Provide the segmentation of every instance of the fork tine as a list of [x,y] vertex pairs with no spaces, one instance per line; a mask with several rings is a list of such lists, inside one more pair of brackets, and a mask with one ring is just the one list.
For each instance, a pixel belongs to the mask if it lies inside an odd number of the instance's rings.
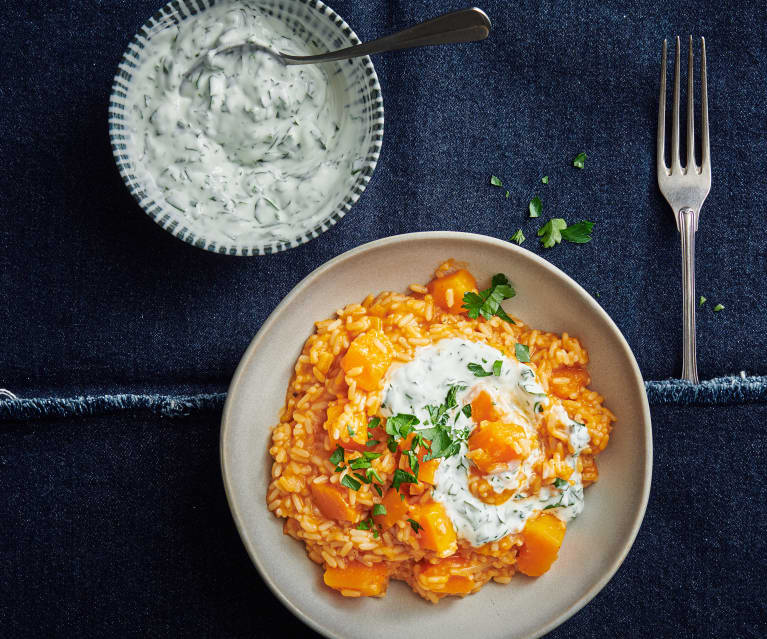
[[671,166],[671,174],[681,173],[681,169],[679,153],[679,112],[680,90],[680,39],[678,35],[676,38],[675,61],[675,69],[673,93],[672,118]]
[[708,108],[707,93],[706,58],[705,38],[701,36],[702,51],[701,74],[701,110],[702,118],[701,167],[703,170],[710,171],[709,140]]
[[660,90],[659,99],[656,160],[657,164],[657,174],[659,175],[668,173],[664,158],[665,144],[665,122],[666,100],[666,78],[667,56],[667,40],[664,38],[662,49],[662,57],[660,79]]
[[689,39],[688,68],[687,112],[687,148],[686,171],[688,173],[692,171],[696,173],[695,152],[694,123],[694,76],[693,53],[693,39],[690,34]]

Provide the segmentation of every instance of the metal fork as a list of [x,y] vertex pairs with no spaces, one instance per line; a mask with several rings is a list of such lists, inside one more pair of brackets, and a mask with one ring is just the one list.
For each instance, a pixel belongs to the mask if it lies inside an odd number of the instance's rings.
[[710,163],[705,40],[701,37],[701,165],[697,166],[695,161],[693,67],[693,39],[690,35],[688,61],[687,119],[687,155],[685,167],[681,166],[679,154],[680,47],[680,38],[676,37],[675,71],[673,93],[671,147],[671,168],[667,167],[664,160],[666,92],[667,42],[663,41],[657,137],[657,176],[659,189],[672,208],[681,237],[683,313],[683,357],[682,378],[697,383],[698,379],[696,359],[695,326],[695,234],[697,230],[700,210],[709,192],[711,184],[711,167]]

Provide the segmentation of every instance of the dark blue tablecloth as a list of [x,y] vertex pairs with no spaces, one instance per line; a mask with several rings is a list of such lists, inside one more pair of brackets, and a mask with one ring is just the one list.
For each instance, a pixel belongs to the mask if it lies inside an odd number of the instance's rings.
[[[656,189],[654,147],[660,48],[663,37],[705,35],[708,49],[713,187],[700,219],[697,267],[698,291],[710,301],[698,312],[698,368],[704,379],[747,373],[737,393],[724,383],[703,392],[652,385],[656,472],[648,514],[633,550],[617,575],[595,600],[551,636],[669,636],[763,636],[767,634],[765,440],[767,369],[764,204],[767,194],[767,10],[762,2],[541,2],[490,0],[483,6],[493,21],[493,35],[483,43],[393,53],[374,59],[384,93],[386,124],[383,152],[372,181],[353,211],[321,238],[286,253],[260,258],[232,258],[206,253],[175,240],[140,211],[115,170],[107,138],[106,111],[112,76],[129,38],[160,3],[149,0],[85,0],[78,2],[4,4],[0,19],[0,322],[0,386],[34,402],[0,402],[0,633],[7,636],[271,636],[270,623],[299,635],[305,630],[273,599],[248,561],[228,516],[216,462],[220,398],[243,350],[275,305],[300,279],[324,261],[362,243],[396,233],[440,229],[472,231],[506,239],[523,228],[527,247],[559,266],[595,295],[626,335],[646,379],[660,381],[679,374],[681,346],[679,241],[670,210]],[[463,5],[455,2],[337,0],[330,3],[365,40]],[[534,239],[539,223],[526,217],[532,195],[543,199],[543,219],[594,220],[593,242],[542,249]],[[93,394],[88,408],[57,399]],[[578,152],[589,154],[583,171],[571,166]],[[504,180],[503,190],[489,185],[491,173]]]

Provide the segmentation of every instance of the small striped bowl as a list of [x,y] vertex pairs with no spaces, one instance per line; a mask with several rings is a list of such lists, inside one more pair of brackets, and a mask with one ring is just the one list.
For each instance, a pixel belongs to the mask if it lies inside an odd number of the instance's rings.
[[[321,221],[305,228],[297,226],[295,236],[289,240],[272,241],[256,245],[235,243],[226,245],[208,240],[189,218],[168,204],[159,189],[141,168],[132,143],[132,118],[130,100],[133,72],[139,65],[153,35],[221,2],[240,4],[235,0],[172,0],[153,15],[139,30],[127,47],[114,78],[109,106],[109,137],[118,169],[129,191],[144,210],[155,222],[178,238],[199,248],[226,255],[265,255],[296,247],[320,235],[344,216],[359,198],[370,180],[379,158],[383,135],[384,119],[383,101],[379,81],[371,59],[367,56],[339,63],[338,68],[345,77],[347,90],[345,108],[359,128],[361,148],[367,148],[363,164],[348,192],[337,202],[327,206],[328,211]],[[343,19],[319,0],[251,0],[248,4],[291,26],[296,35],[318,51],[328,51],[359,44],[360,40]]]

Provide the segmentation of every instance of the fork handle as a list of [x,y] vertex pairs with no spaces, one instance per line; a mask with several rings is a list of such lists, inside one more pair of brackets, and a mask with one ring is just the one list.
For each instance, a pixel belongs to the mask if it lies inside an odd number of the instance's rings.
[[677,220],[681,238],[682,264],[683,327],[683,355],[682,378],[698,384],[698,378],[696,358],[696,338],[695,315],[696,311],[695,288],[695,234],[698,223],[698,212],[690,208],[682,208],[677,215]]

